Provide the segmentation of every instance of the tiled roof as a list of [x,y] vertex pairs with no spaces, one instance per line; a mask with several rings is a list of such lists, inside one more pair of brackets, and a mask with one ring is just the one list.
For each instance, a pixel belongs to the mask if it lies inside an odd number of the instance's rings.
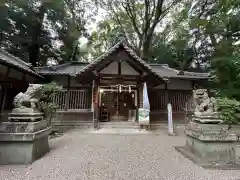
[[7,52],[1,49],[0,50],[0,64],[6,64],[10,66],[12,66],[17,69],[19,69],[23,71],[27,72],[32,75],[36,76],[41,77],[38,73],[31,69],[31,65],[14,56]]
[[37,72],[38,72],[43,75],[69,75],[74,76],[79,75],[95,67],[103,61],[106,57],[110,55],[118,49],[118,48],[123,47],[127,52],[131,56],[142,65],[151,72],[157,76],[163,79],[175,78],[186,79],[209,79],[209,74],[207,73],[199,73],[184,71],[179,71],[175,69],[170,68],[166,65],[158,64],[148,64],[139,57],[136,54],[133,50],[124,43],[120,41],[108,51],[90,63],[73,62],[65,63],[65,64],[48,67],[35,68]]
[[150,65],[154,71],[158,73],[161,76],[165,78],[171,78],[188,79],[208,79],[210,78],[210,74],[208,73],[201,73],[185,71],[181,71],[171,68],[167,67],[169,66],[158,64],[150,64]]
[[[207,73],[200,73],[184,71],[182,75],[178,74],[181,72],[177,70],[170,68],[165,65],[159,64],[150,64],[149,66],[151,67],[153,71],[160,75],[161,77],[169,79],[170,78],[189,79],[209,79],[209,74]],[[74,77],[76,74],[76,72],[78,72],[85,68],[90,63],[72,62],[71,63],[67,63],[65,64],[59,65],[52,67],[39,67],[34,69],[40,74],[43,75],[69,75]]]
[[69,62],[64,64],[53,66],[38,67],[34,68],[39,74],[44,75],[66,75],[75,76],[77,72],[78,72],[89,64],[90,63],[74,62]]

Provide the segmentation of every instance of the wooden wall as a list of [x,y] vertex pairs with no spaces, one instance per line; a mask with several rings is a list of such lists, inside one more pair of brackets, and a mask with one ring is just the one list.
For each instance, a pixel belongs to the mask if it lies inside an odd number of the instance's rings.
[[167,107],[168,103],[171,103],[173,111],[173,121],[184,122],[185,120],[185,116],[189,114],[193,111],[193,106],[192,91],[190,90],[158,90],[154,89],[156,90],[149,90],[149,98],[151,111],[150,116],[150,121],[151,123],[162,122],[166,122],[168,118],[167,111]]

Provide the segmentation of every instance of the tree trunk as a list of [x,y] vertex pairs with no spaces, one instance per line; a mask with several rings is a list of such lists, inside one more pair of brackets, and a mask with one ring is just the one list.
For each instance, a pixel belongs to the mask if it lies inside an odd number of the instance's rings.
[[28,48],[29,56],[29,64],[30,62],[33,66],[37,66],[39,59],[40,48],[40,44],[39,40],[42,32],[42,26],[45,12],[45,8],[43,4],[40,8],[38,13],[36,13],[37,20],[36,21],[33,25],[33,30],[31,39],[31,43]]
[[148,57],[150,46],[152,41],[152,37],[153,36],[149,37],[145,35],[144,35],[142,43],[141,52],[141,58],[145,61],[151,61],[147,58],[150,58]]

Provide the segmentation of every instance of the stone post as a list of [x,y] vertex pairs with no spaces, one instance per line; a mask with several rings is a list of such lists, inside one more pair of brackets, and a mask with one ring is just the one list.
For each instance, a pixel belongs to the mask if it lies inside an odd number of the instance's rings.
[[174,135],[173,128],[172,113],[172,105],[169,103],[167,107],[168,111],[168,134],[170,135]]

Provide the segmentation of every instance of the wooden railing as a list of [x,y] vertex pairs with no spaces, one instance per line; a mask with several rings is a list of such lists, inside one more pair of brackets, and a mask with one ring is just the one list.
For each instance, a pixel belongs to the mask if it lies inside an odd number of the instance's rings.
[[70,110],[68,111],[74,110],[78,110],[91,109],[91,94],[87,89],[81,90],[64,90],[60,91],[54,96],[53,100],[56,105],[58,105],[60,111],[61,110],[66,110],[64,111]]
[[67,90],[63,90],[58,92],[57,93],[53,98],[53,102],[57,105],[59,110],[63,110],[66,108],[66,104],[67,100],[66,102],[67,97],[66,99],[67,94]]
[[174,112],[179,112],[190,111],[192,108],[192,91],[185,91],[171,90],[173,91],[167,90],[151,90],[149,93],[149,98],[151,106],[151,109],[154,110],[166,111],[168,102],[169,103],[171,103]]

